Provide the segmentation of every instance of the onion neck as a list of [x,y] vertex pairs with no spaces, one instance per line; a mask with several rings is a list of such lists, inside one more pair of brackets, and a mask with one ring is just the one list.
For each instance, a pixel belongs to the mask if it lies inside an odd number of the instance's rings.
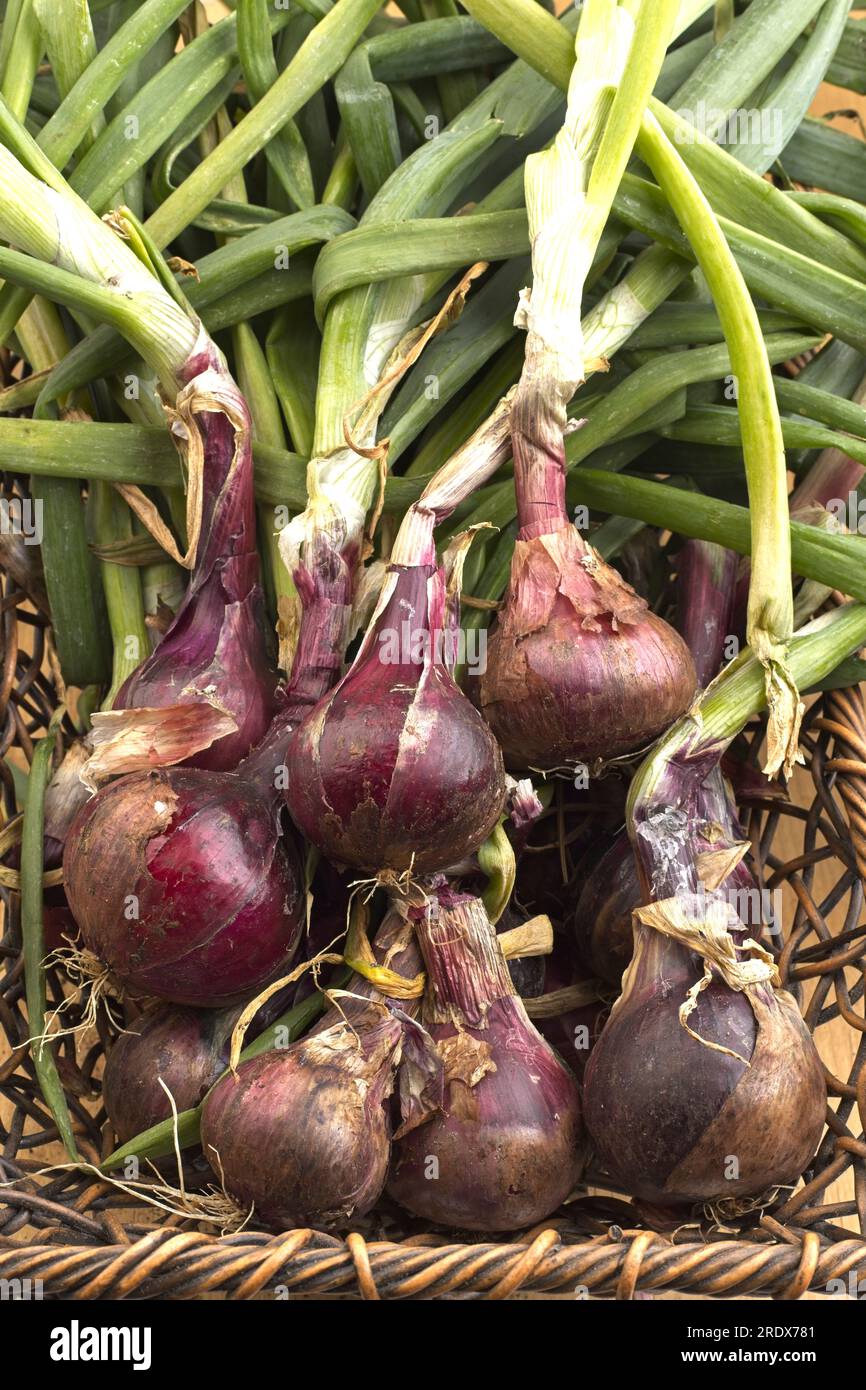
[[427,969],[428,978],[424,1018],[431,1023],[451,1023],[484,1028],[489,1008],[499,1000],[516,994],[509,970],[483,904],[479,898],[440,888],[426,907],[414,913],[419,942]]
[[738,568],[738,558],[735,553],[714,543],[700,540],[689,540],[683,547],[679,559],[678,589],[679,605],[679,629],[693,657],[700,689],[705,687],[718,673],[723,660],[725,644],[732,620]]
[[511,422],[517,514],[520,529],[519,538],[525,540],[559,530],[569,525],[565,494],[566,480],[564,444],[565,408],[545,400],[542,388],[520,389],[513,405]]

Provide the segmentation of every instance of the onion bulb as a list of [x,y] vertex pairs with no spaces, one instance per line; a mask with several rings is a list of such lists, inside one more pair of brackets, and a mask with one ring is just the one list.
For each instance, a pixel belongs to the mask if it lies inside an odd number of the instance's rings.
[[396,1141],[388,1192],[413,1214],[447,1226],[486,1231],[521,1229],[547,1217],[568,1195],[580,1175],[580,1098],[574,1078],[533,1026],[514,987],[495,934],[480,900],[443,888],[418,916],[417,931],[429,978],[421,1016],[443,1059],[446,1092],[441,1112]]
[[809,1033],[791,996],[780,989],[769,956],[757,949],[743,962],[733,944],[729,903],[697,894],[652,904],[636,913],[634,955],[608,1022],[588,1061],[584,1095],[587,1124],[598,1155],[608,1171],[634,1195],[662,1206],[679,1206],[761,1195],[775,1186],[796,1183],[814,1154],[824,1124],[826,1095],[823,1071]]
[[442,571],[433,564],[391,566],[379,606],[350,672],[313,709],[295,735],[288,752],[287,801],[292,817],[304,836],[335,863],[375,875],[384,870],[425,874],[441,870],[477,849],[497,822],[506,797],[502,757],[490,730],[456,684],[448,667],[445,581]]
[[421,1027],[376,1001],[343,996],[340,1001],[345,1016],[328,1028],[282,1049],[265,1052],[240,1065],[236,1075],[227,1074],[204,1101],[201,1130],[203,1151],[226,1190],[242,1210],[254,1209],[256,1219],[279,1229],[310,1226],[328,1229],[365,1214],[375,1205],[385,1183],[390,1155],[391,1119],[387,1101],[397,1081],[406,1104],[406,1123],[416,1123],[441,1096],[441,1070]]
[[86,947],[104,963],[127,991],[200,1007],[219,1007],[248,997],[287,969],[298,943],[303,923],[302,879],[297,854],[282,830],[279,810],[254,778],[189,768],[168,768],[130,774],[105,788],[81,810],[69,834],[64,857],[66,893]]

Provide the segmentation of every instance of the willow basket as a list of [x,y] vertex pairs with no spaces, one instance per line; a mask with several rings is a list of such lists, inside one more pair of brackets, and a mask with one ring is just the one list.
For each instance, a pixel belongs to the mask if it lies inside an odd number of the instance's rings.
[[[68,1299],[168,1298],[343,1295],[371,1299],[474,1297],[501,1299],[524,1293],[631,1298],[639,1291],[797,1299],[809,1290],[855,1294],[866,1286],[866,1054],[864,877],[866,873],[866,709],[860,688],[828,694],[810,707],[802,740],[807,762],[795,804],[767,798],[742,807],[764,888],[785,891],[782,980],[799,998],[825,1064],[831,1102],[827,1131],[801,1186],[744,1215],[718,1212],[678,1229],[659,1224],[591,1170],[591,1185],[540,1228],[491,1243],[459,1233],[428,1232],[385,1204],[343,1239],[306,1229],[275,1236],[250,1227],[228,1236],[140,1203],[108,1183],[70,1168],[43,1172],[59,1155],[56,1131],[41,1099],[29,1055],[17,894],[4,875],[0,1007],[0,1138],[4,1186],[0,1191],[0,1279],[40,1280],[44,1296]],[[49,674],[49,618],[9,574],[2,574],[1,763],[5,816],[16,814],[14,781],[5,757],[14,750],[27,761],[58,700]],[[113,1146],[99,1095],[100,1062],[112,1030],[102,1018],[95,1032],[59,1042],[58,1061],[81,1150],[95,1163]],[[65,981],[57,969],[49,971],[49,1002],[62,999]]]

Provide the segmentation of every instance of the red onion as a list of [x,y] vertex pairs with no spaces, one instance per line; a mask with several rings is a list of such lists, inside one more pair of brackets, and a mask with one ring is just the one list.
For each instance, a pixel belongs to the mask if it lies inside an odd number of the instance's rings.
[[122,1144],[171,1115],[171,1105],[159,1079],[169,1088],[179,1113],[197,1105],[227,1065],[230,1036],[240,1010],[206,1010],[162,1004],[139,1017],[118,1038],[108,1054],[103,1077],[103,1100],[118,1141]]
[[117,693],[112,711],[93,716],[91,779],[179,762],[217,770],[231,769],[263,737],[276,711],[276,676],[267,650],[256,540],[250,417],[245,401],[228,374],[220,352],[203,334],[198,349],[183,366],[176,409],[167,409],[175,431],[190,455],[190,488],[201,489],[200,530],[190,584],[175,619],[155,650],[132,674]]
[[[792,998],[768,982],[736,990],[717,974],[702,993],[685,1029],[681,1017],[682,1004],[703,976],[703,964],[691,950],[660,935],[650,924],[635,927],[635,955],[624,980],[623,992],[589,1060],[585,1080],[585,1119],[604,1167],[634,1195],[664,1206],[699,1203],[728,1197],[760,1195],[774,1186],[796,1182],[812,1158],[823,1128],[826,1099],[823,1072],[809,1033]],[[696,911],[707,913],[706,899],[695,899]]]
[[422,1017],[443,1059],[447,1093],[440,1113],[395,1142],[393,1167],[387,1190],[406,1208],[425,1219],[453,1227],[490,1231],[521,1229],[551,1214],[568,1195],[580,1175],[580,1097],[573,1077],[531,1023],[518,996],[481,900],[444,889],[438,889],[434,903],[418,916],[417,931],[428,974]]
[[168,768],[128,775],[104,789],[81,811],[68,837],[64,862],[67,895],[85,944],[129,991],[209,1008],[247,997],[288,967],[304,924],[299,861],[290,841],[284,839],[273,787],[269,799],[256,779],[240,774],[221,774],[190,768]]
[[310,713],[289,747],[287,800],[292,817],[303,834],[334,862],[374,874],[382,870],[429,873],[443,869],[476,849],[492,830],[503,808],[506,787],[500,752],[488,728],[455,683],[449,669],[445,576],[434,562],[432,540],[427,539],[419,563],[392,563],[376,613],[349,673]]
[[276,1228],[339,1226],[370,1211],[383,1189],[390,1155],[391,1119],[387,1101],[396,1080],[401,1083],[408,1123],[417,1123],[441,1097],[441,1072],[422,1028],[378,1002],[343,996],[339,1002],[346,1018],[284,1049],[260,1053],[219,1082],[204,1102],[201,1128],[203,1151],[229,1194],[243,1210],[254,1209],[256,1219]]
[[324,542],[312,553],[315,573],[301,566],[295,571],[304,611],[296,655],[283,709],[259,747],[232,773],[185,767],[130,774],[100,791],[80,812],[68,838],[63,862],[67,895],[86,945],[128,990],[201,1007],[213,1007],[247,997],[287,969],[300,939],[304,916],[300,869],[293,843],[283,835],[282,781],[286,748],[297,722],[333,679],[348,618],[349,570]]
[[822,1066],[793,999],[779,988],[772,956],[751,942],[728,892],[702,889],[694,856],[699,791],[717,762],[721,748],[711,738],[702,746],[699,724],[685,720],[669,737],[671,752],[647,761],[648,775],[633,789],[631,830],[647,905],[634,913],[634,955],[623,979],[623,991],[590,1058],[585,1080],[585,1117],[599,1157],[611,1174],[636,1196],[666,1206],[759,1195],[774,1186],[796,1182],[813,1155],[824,1123],[826,1097]]
[[[239,1005],[223,1009],[200,1009],[170,1004],[155,1005],[133,1020],[113,1044],[107,1056],[102,1085],[105,1108],[121,1144],[172,1115],[171,1104],[161,1081],[169,1088],[178,1113],[197,1106],[228,1065],[233,1030],[244,1009]],[[248,1045],[290,1005],[289,989],[283,988],[265,1001],[245,1030],[245,1040]]]
[[644,600],[583,540],[569,520],[565,502],[564,406],[545,398],[543,387],[526,380],[530,357],[512,409],[512,430],[519,530],[512,563],[510,584],[487,647],[487,667],[477,682],[477,700],[502,747],[507,768],[549,770],[616,757],[649,742],[685,710],[695,690],[695,670],[682,638],[650,610]]

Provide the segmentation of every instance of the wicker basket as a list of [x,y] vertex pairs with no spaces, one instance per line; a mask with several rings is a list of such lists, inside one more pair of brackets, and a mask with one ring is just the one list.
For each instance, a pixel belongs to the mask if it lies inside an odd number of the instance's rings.
[[[251,1228],[224,1237],[174,1215],[156,1226],[157,1213],[98,1178],[69,1168],[42,1171],[58,1159],[57,1134],[40,1098],[28,1049],[17,896],[6,873],[0,883],[5,912],[0,1020],[9,1048],[0,1050],[0,1137],[4,1186],[0,1191],[0,1279],[41,1280],[43,1296],[73,1299],[251,1297],[340,1295],[376,1299],[477,1296],[500,1300],[522,1293],[632,1298],[637,1291],[676,1291],[702,1296],[800,1298],[807,1290],[853,1292],[866,1286],[866,1056],[864,880],[866,876],[866,712],[860,689],[831,693],[810,707],[802,741],[808,764],[799,805],[767,798],[742,807],[765,888],[786,887],[785,935],[779,966],[785,984],[799,995],[826,1066],[831,1106],[828,1129],[801,1187],[742,1217],[709,1217],[674,1230],[605,1184],[604,1174],[590,1173],[593,1185],[542,1227],[493,1244],[455,1233],[426,1232],[386,1203],[343,1239],[306,1229],[275,1236]],[[57,699],[45,661],[49,620],[8,574],[2,576],[2,674],[0,678],[1,753],[17,747],[29,760],[35,738],[46,728]],[[99,1063],[112,1030],[102,1018],[96,1033],[59,1042],[58,1061],[82,1151],[96,1164],[112,1145],[99,1095]],[[8,766],[0,761],[6,817],[15,815],[15,786]],[[65,979],[51,969],[48,996],[61,1000]],[[787,859],[773,848],[785,839]]]

